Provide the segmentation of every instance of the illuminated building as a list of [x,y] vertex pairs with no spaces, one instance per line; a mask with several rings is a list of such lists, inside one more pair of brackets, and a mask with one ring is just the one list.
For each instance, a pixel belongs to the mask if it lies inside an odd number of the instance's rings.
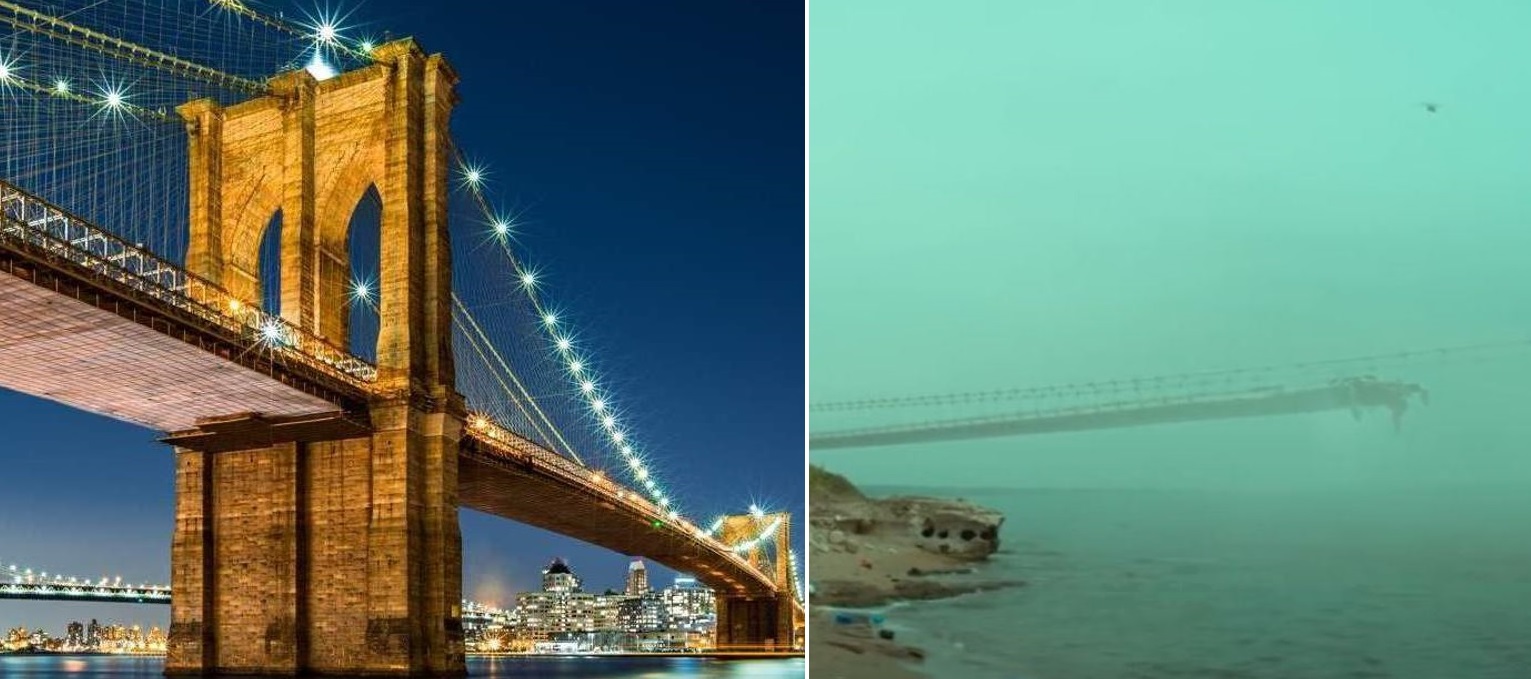
[[553,562],[543,572],[543,592],[577,592],[581,590],[581,581],[572,571],[566,563],[560,559],[555,558]]
[[640,596],[649,592],[649,588],[646,567],[641,559],[636,559],[630,563],[626,583],[626,595],[631,596]]
[[545,652],[576,653],[622,651],[670,651],[710,648],[716,622],[714,593],[689,576],[677,577],[673,586],[657,591],[650,587],[645,564],[639,559],[629,563],[623,593],[610,590],[599,594],[584,591],[582,581],[567,563],[556,558],[543,572],[542,590],[518,594],[516,607],[509,611],[473,610],[474,624],[468,639],[469,649],[484,652]]

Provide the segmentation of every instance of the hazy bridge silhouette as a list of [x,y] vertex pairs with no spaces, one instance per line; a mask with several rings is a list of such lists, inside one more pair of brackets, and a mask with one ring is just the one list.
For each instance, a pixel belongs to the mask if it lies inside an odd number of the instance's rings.
[[860,448],[1153,425],[1180,422],[1288,415],[1328,411],[1346,411],[1359,420],[1369,409],[1386,411],[1397,429],[1411,404],[1429,405],[1429,392],[1422,385],[1375,377],[1375,371],[1423,362],[1460,359],[1477,360],[1497,352],[1521,352],[1531,347],[1531,341],[1516,341],[1260,367],[1028,388],[824,402],[810,405],[813,420],[810,449]]

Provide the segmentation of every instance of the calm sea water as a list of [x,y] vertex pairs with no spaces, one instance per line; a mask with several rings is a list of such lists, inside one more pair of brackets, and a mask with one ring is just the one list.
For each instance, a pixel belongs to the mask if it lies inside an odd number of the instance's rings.
[[[721,678],[783,679],[805,677],[804,660],[757,660],[743,661],[700,658],[469,658],[469,676],[489,679],[546,677],[595,678],[640,677],[644,679]],[[162,677],[163,659],[107,656],[0,656],[0,677],[24,677],[28,679],[158,679]]]
[[894,607],[887,618],[904,636],[934,652],[928,668],[937,677],[1059,679],[1531,679],[1531,493],[1464,491],[1374,493],[1224,493],[1099,491],[972,492],[967,498],[1006,511],[1008,547],[988,569],[993,574],[1028,579],[1029,587],[950,600]]

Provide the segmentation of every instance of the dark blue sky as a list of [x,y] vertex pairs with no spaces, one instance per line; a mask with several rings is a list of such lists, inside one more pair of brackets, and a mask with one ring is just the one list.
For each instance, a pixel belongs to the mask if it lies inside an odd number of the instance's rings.
[[[744,509],[753,500],[803,516],[804,274],[803,16],[800,7],[774,2],[661,2],[429,3],[377,0],[357,6],[348,23],[365,24],[364,33],[414,36],[428,51],[444,53],[462,77],[453,134],[463,148],[492,167],[499,194],[528,210],[521,247],[549,277],[549,298],[577,314],[589,349],[625,403],[640,404],[639,435],[688,509],[697,517]],[[0,480],[0,559],[82,575],[119,574],[129,579],[167,580],[173,492],[170,452],[150,432],[11,392],[0,392],[0,425],[5,432]],[[620,585],[625,557],[496,518],[464,512],[465,595],[505,603],[511,592],[533,587],[537,572],[553,555],[566,557],[593,588]],[[57,630],[68,619],[98,617],[164,624],[169,609],[0,602],[0,625],[41,624]]]

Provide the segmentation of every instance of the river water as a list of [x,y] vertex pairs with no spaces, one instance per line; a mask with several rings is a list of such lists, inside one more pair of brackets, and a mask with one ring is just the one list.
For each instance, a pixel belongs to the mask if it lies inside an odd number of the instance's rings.
[[[561,678],[616,678],[671,679],[718,678],[784,679],[805,677],[805,665],[802,659],[776,660],[721,660],[705,658],[500,658],[469,658],[468,665],[470,676],[489,679],[550,677]],[[23,677],[27,679],[161,679],[164,659],[154,657],[94,656],[0,656],[0,678]]]
[[[933,652],[927,668],[935,677],[1034,679],[1528,679],[1531,670],[1531,493],[1444,490],[1377,492],[996,491],[965,493],[965,498],[1006,512],[1005,549],[987,569],[991,575],[1027,579],[1028,587],[895,607],[886,618],[905,638]],[[900,489],[928,494],[950,494],[950,490]]]

